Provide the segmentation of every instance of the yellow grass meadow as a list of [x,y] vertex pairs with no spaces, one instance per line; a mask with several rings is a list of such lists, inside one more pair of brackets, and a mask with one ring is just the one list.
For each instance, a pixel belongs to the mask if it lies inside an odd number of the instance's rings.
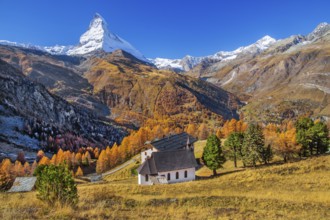
[[[219,175],[215,177],[207,176],[212,173],[205,167],[195,173],[200,176],[197,181],[167,185],[141,186],[137,185],[137,178],[131,176],[130,169],[134,168],[134,164],[118,173],[116,177],[107,177],[103,183],[84,183],[78,185],[79,201],[77,207],[61,207],[57,205],[50,207],[40,201],[36,197],[36,192],[10,194],[8,193],[0,193],[0,219],[330,219],[330,155],[311,158],[288,164],[275,164],[268,166],[262,166],[258,168],[234,168],[231,161],[226,162],[224,168],[219,170]],[[196,146],[196,155],[199,151]]]

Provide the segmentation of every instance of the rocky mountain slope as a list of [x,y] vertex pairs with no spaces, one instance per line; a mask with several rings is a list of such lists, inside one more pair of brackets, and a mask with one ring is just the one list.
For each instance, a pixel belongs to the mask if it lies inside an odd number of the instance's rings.
[[[180,75],[170,71],[159,71],[152,65],[138,59],[125,51],[119,50],[109,53],[98,51],[83,57],[75,57],[63,55],[53,55],[38,50],[26,49],[19,47],[6,46],[2,45],[0,48],[0,58],[21,70],[30,79],[45,85],[50,92],[59,96],[76,105],[88,108],[99,115],[109,117],[115,119],[131,113],[137,114],[141,117],[153,117],[156,115],[171,115],[181,113],[179,108],[192,109],[205,109],[225,118],[238,117],[236,111],[241,104],[234,96],[216,87],[209,83],[189,77]],[[174,92],[171,97],[167,93],[161,92],[163,87]],[[191,99],[186,100],[181,96],[190,94]],[[164,107],[165,103],[170,106]],[[165,95],[168,97],[163,101]]]
[[330,46],[330,25],[322,22],[313,32],[306,36],[296,35],[276,42],[259,54],[239,57],[233,60],[222,61],[213,63],[209,63],[203,62],[187,73],[188,75],[203,79],[229,91],[239,96],[244,101],[249,104],[243,108],[244,115],[252,120],[275,121],[289,117],[293,117],[302,114],[311,114],[315,116],[321,116],[328,120],[330,116]]
[[118,50],[110,54],[105,54],[101,57],[94,57],[83,62],[82,66],[88,67],[86,72],[84,72],[84,76],[93,86],[95,95],[104,103],[111,108],[112,117],[126,117],[131,111],[145,117],[165,116],[184,115],[188,116],[203,110],[211,112],[226,118],[238,117],[236,111],[242,103],[233,95],[209,83],[190,77],[177,74],[171,71],[162,71],[158,70],[152,66],[147,65],[126,52]]
[[102,146],[111,145],[115,142],[120,142],[126,131],[109,120],[102,120],[94,114],[86,109],[75,107],[57,96],[52,94],[41,84],[32,82],[17,69],[0,59],[0,123],[1,127],[0,134],[0,153],[10,153],[19,149],[32,150],[43,149],[47,151],[58,150],[51,147],[56,144],[65,148],[74,149],[84,146]]
[[18,69],[31,80],[42,84],[51,92],[63,98],[69,102],[91,110],[102,116],[106,116],[110,114],[110,110],[106,105],[102,104],[100,100],[93,96],[93,88],[83,76],[79,67],[80,63],[86,58],[80,57],[74,57],[62,55],[53,55],[39,50],[20,48],[22,47],[16,47],[0,45],[0,58]]

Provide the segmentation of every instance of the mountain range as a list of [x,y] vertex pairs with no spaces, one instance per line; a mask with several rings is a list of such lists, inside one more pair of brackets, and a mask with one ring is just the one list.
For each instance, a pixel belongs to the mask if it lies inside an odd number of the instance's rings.
[[300,115],[308,115],[330,121],[330,64],[330,25],[322,22],[316,29],[306,36],[296,35],[284,39],[276,40],[269,36],[265,36],[253,44],[241,47],[233,51],[221,51],[213,55],[202,57],[185,56],[181,59],[168,59],[162,58],[148,59],[128,42],[110,31],[107,22],[97,13],[91,21],[87,31],[81,35],[79,43],[74,46],[54,46],[46,47],[12,42],[4,40],[0,40],[0,75],[1,79],[0,124],[7,128],[0,131],[0,150],[5,153],[10,147],[22,149],[22,143],[28,142],[31,149],[43,148],[51,140],[66,143],[72,148],[89,145],[105,146],[122,140],[128,129],[136,129],[149,119],[166,120],[170,119],[183,129],[189,123],[212,123],[234,118],[243,118],[247,121],[268,122],[278,123],[289,118],[294,118]]
[[235,59],[216,62],[203,62],[184,74],[202,79],[233,93],[239,97],[239,99],[247,104],[241,111],[249,120],[277,122],[288,117],[296,117],[299,115],[310,115],[328,120],[330,116],[330,81],[329,77],[330,69],[330,25],[326,23],[321,23],[309,34],[305,36],[299,35],[295,35],[285,39],[279,40],[273,43],[267,48],[257,53],[237,56]]
[[84,146],[95,146],[104,147],[115,142],[120,143],[128,130],[137,129],[148,119],[170,121],[167,123],[174,123],[183,128],[190,122],[201,123],[213,120],[220,123],[224,120],[239,117],[237,111],[243,105],[236,96],[206,81],[167,70],[159,70],[138,53],[128,43],[106,29],[106,22],[98,13],[91,22],[88,30],[82,36],[78,45],[73,47],[59,47],[62,51],[56,52],[54,48],[50,53],[47,49],[36,46],[7,43],[0,45],[1,77],[0,124],[7,129],[0,129],[0,152],[7,154],[13,150],[17,151],[23,147],[23,143],[28,143],[25,148],[31,150],[39,149],[52,150],[48,146],[58,146],[61,142],[64,148],[75,149]]

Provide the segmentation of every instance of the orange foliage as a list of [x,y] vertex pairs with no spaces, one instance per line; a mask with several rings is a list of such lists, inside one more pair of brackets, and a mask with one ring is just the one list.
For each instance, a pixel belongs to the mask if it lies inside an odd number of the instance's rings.
[[247,123],[246,123],[241,120],[237,121],[236,119],[231,119],[230,121],[226,121],[222,128],[222,133],[225,138],[229,136],[231,133],[236,132],[245,132],[245,131],[247,128]]
[[294,154],[296,154],[301,150],[301,146],[296,142],[296,132],[295,128],[292,128],[292,129],[282,132],[277,136],[274,147],[275,151],[282,156],[285,162],[291,158],[292,158]]
[[83,172],[80,166],[79,166],[76,172],[75,176],[80,177],[78,176],[83,176]]
[[39,162],[38,165],[49,165],[50,163],[50,161],[48,157],[44,156],[43,156]]

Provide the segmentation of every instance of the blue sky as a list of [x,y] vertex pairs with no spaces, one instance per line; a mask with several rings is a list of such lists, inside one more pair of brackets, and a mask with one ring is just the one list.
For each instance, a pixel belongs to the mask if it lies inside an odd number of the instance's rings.
[[269,35],[277,39],[284,38],[294,34],[306,34],[312,31],[320,22],[330,22],[330,0],[316,0],[310,1],[300,0],[279,0],[275,1],[267,0],[140,0],[0,0],[0,39],[46,46],[58,44],[63,45],[74,45],[78,43],[80,35],[86,31],[90,21],[96,12],[100,13],[108,22],[110,30],[128,41],[147,57],[181,58],[186,55],[199,56],[209,55],[221,50],[233,50],[240,46],[251,44],[265,35]]

